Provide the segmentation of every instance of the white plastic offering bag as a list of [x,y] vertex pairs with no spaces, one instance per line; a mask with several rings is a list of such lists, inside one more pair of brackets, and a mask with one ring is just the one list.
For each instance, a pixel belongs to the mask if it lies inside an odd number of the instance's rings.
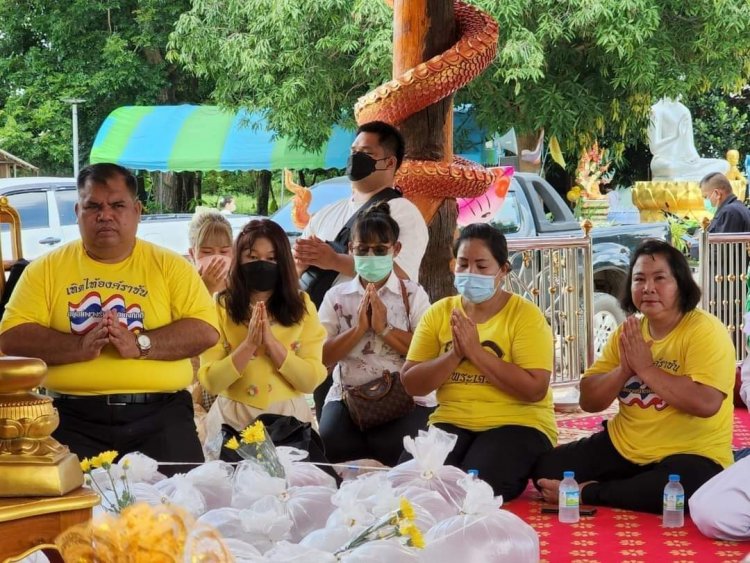
[[421,430],[416,438],[404,437],[404,448],[412,455],[414,459],[398,465],[388,472],[388,477],[391,483],[400,495],[402,487],[416,487],[436,491],[449,502],[458,508],[463,501],[465,491],[456,483],[467,474],[455,467],[444,465],[446,458],[455,445],[458,437],[431,425],[427,431]]
[[[415,563],[422,561],[420,553],[416,550],[407,547],[394,539],[387,540],[375,540],[364,544],[360,547],[339,556],[340,563],[370,563],[377,562],[400,563]],[[454,563],[460,561],[455,559]]]
[[514,514],[500,508],[502,501],[501,497],[494,497],[491,485],[468,475],[458,483],[466,492],[460,514],[442,521],[430,529],[425,536],[426,546],[422,555],[424,560],[433,563],[487,563],[496,561],[506,563],[533,563],[539,561],[539,539],[534,529]]
[[250,510],[230,508],[222,508],[208,512],[200,518],[199,522],[213,527],[225,538],[240,540],[250,545],[260,553],[264,553],[273,547],[277,542],[288,539],[293,523],[284,510],[283,506],[273,504],[268,506]]
[[294,542],[298,542],[313,531],[324,527],[328,518],[332,512],[334,507],[331,503],[331,497],[332,491],[326,487],[314,487],[291,487],[281,495],[275,497],[267,496],[253,504],[252,511],[267,511],[273,506],[280,506],[285,512],[292,522],[292,527],[290,531],[290,539]]
[[200,490],[184,474],[178,474],[154,484],[154,488],[161,493],[164,504],[174,504],[186,510],[196,518],[207,511],[206,501]]
[[187,473],[185,476],[203,496],[206,506],[206,510],[210,510],[230,505],[232,496],[232,478],[234,471],[233,467],[228,463],[221,461],[211,461],[198,466]]
[[330,488],[335,491],[337,488],[336,480],[330,475],[313,464],[303,461],[310,455],[306,451],[296,448],[280,446],[276,448],[279,460],[285,471],[288,486],[324,486]]

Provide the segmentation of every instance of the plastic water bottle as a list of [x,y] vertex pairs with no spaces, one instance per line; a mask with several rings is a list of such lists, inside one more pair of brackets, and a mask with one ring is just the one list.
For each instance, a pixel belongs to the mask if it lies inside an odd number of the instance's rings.
[[579,509],[580,503],[580,495],[579,486],[574,477],[574,471],[564,471],[564,478],[561,482],[559,488],[559,497],[558,502],[559,508],[558,515],[560,523],[577,523],[580,518],[580,513]]
[[684,508],[685,500],[684,489],[680,482],[680,476],[672,473],[664,490],[663,499],[663,527],[668,528],[679,528],[684,526]]

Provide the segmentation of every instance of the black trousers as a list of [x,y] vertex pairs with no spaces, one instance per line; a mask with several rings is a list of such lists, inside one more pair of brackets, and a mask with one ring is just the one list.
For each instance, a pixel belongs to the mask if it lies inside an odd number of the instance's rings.
[[645,465],[636,464],[623,457],[615,448],[606,429],[589,437],[555,448],[540,459],[533,473],[535,483],[538,478],[561,479],[564,471],[571,470],[575,472],[576,481],[580,484],[587,481],[598,481],[588,485],[582,490],[581,504],[591,504],[661,514],[663,506],[663,490],[670,474],[678,474],[685,493],[686,500],[704,483],[722,470],[721,465],[705,457],[693,454],[677,454],[666,457],[658,462]]
[[434,409],[417,405],[408,415],[365,431],[360,430],[353,421],[344,402],[339,400],[328,402],[323,409],[323,414],[319,422],[320,434],[325,446],[326,457],[333,463],[361,459],[374,459],[388,466],[396,465],[403,450],[403,436],[415,436],[420,429],[426,429],[428,418]]
[[[483,431],[472,431],[447,423],[438,423],[434,425],[447,432],[457,435],[456,445],[445,461],[445,465],[452,465],[466,471],[473,469],[479,471],[479,478],[491,485],[495,495],[502,495],[504,501],[509,501],[519,496],[525,489],[534,466],[539,456],[553,448],[548,437],[536,428],[517,425],[508,425]],[[400,462],[411,459],[411,455],[405,452],[401,457]]]
[[314,405],[316,418],[320,422],[322,415],[326,397],[333,383],[332,376],[332,369],[329,369],[328,373],[325,379],[313,392]]
[[[204,462],[204,458],[194,421],[193,405],[190,392],[180,391],[163,401],[145,404],[109,405],[97,398],[55,399],[54,404],[60,415],[60,425],[52,436],[66,446],[80,458],[91,457],[107,450],[116,450],[121,455],[138,451],[160,462],[193,462],[197,464]],[[163,465],[158,470],[167,475],[186,472],[191,466],[175,466]]]

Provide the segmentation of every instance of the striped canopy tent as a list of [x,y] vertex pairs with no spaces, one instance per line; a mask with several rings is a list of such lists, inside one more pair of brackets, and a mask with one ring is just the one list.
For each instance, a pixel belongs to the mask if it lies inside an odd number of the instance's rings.
[[[175,106],[126,106],[116,109],[107,117],[97,133],[91,153],[90,163],[113,162],[132,169],[154,171],[205,171],[214,170],[237,171],[243,170],[314,169],[344,168],[355,135],[353,131],[335,125],[324,146],[318,152],[309,152],[299,148],[292,148],[290,141],[267,128],[265,120],[260,113],[247,111],[229,112],[215,106],[179,105]],[[476,129],[473,120],[468,115],[454,120],[457,138],[468,151],[458,151],[466,158],[481,162],[484,135]]]

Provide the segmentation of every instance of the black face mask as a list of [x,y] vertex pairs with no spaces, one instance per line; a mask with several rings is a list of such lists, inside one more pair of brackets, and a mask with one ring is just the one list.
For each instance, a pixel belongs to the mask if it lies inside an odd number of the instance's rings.
[[257,291],[261,292],[273,290],[278,278],[278,265],[273,262],[262,260],[257,260],[240,265],[240,270],[246,289],[250,291]]
[[390,157],[385,157],[381,159],[375,159],[366,153],[360,152],[351,153],[347,161],[346,174],[351,181],[358,181],[364,179],[376,170],[376,163],[381,160],[385,160]]

